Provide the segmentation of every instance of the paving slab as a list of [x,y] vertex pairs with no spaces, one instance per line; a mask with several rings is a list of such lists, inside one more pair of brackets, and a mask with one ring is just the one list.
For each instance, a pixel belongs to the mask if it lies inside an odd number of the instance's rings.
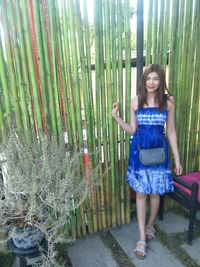
[[119,266],[113,258],[111,252],[103,243],[97,235],[93,236],[89,236],[79,240],[75,241],[75,243],[68,247],[68,254],[73,266],[74,267],[119,267]]
[[150,242],[149,247],[147,251],[148,255],[147,256],[144,260],[138,259],[135,255],[134,251],[135,243],[137,242],[138,238],[138,229],[137,224],[135,218],[131,223],[127,225],[123,225],[117,228],[113,229],[111,229],[112,234],[136,267],[142,267],[146,266],[151,267],[180,267],[184,266],[167,248],[158,241],[154,240],[155,241]]
[[189,220],[177,214],[171,213],[172,212],[169,212],[165,213],[162,221],[158,219],[156,219],[155,223],[160,229],[168,234],[176,233],[180,233],[184,232],[188,230]]
[[197,238],[192,241],[192,245],[187,245],[189,244],[185,243],[182,245],[181,246],[194,261],[196,261],[196,263],[200,265],[200,238]]

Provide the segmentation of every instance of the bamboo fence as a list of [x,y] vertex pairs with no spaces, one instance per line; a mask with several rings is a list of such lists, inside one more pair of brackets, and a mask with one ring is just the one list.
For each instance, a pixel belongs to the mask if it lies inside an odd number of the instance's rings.
[[[90,1],[84,0],[43,0],[39,1],[29,0],[5,0],[0,2],[0,25],[1,29],[0,42],[0,137],[4,138],[14,126],[20,134],[29,136],[33,130],[39,134],[65,133],[67,142],[70,147],[78,149],[87,149],[89,160],[92,164],[102,163],[102,169],[99,173],[99,177],[103,177],[101,183],[92,188],[89,196],[79,208],[68,214],[66,230],[67,237],[79,237],[121,224],[130,222],[130,192],[125,179],[130,140],[130,136],[123,131],[112,119],[112,103],[118,101],[121,107],[120,114],[127,122],[130,118],[130,104],[132,79],[131,74],[131,13],[131,0],[93,0],[94,9],[92,14],[88,14]],[[196,0],[192,1],[186,0],[148,0],[148,21],[144,26],[147,31],[146,44],[146,65],[153,63],[161,64],[167,71],[168,87],[175,97],[176,105],[176,124],[181,160],[185,172],[200,170],[200,82],[199,78],[200,54],[200,2]],[[92,63],[96,67],[92,71]],[[89,20],[92,16],[94,21]]]

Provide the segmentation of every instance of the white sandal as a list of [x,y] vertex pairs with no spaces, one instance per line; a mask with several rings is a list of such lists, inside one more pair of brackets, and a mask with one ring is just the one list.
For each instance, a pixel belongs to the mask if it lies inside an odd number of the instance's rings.
[[141,259],[144,259],[146,255],[147,255],[146,250],[147,245],[145,240],[139,240],[136,244],[136,248],[134,249],[135,253],[136,256]]

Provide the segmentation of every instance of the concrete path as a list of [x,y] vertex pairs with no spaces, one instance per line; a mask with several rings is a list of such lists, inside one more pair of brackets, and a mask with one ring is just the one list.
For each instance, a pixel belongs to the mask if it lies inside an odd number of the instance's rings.
[[[111,234],[126,254],[132,264],[124,266],[120,265],[113,256],[112,252],[112,248],[107,247],[98,235],[88,237],[78,240],[68,248],[68,254],[73,267],[127,267],[131,266],[140,267],[146,266],[151,267],[180,267],[185,266],[162,242],[155,240],[149,243],[147,252],[148,254],[144,261],[137,258],[134,253],[134,246],[138,239],[138,230],[136,221],[134,218],[130,224],[121,226],[110,230]],[[185,235],[188,228],[188,220],[174,213],[165,213],[163,221],[156,220],[156,226],[162,231],[167,234],[181,233]],[[196,266],[200,266],[200,238],[196,238],[193,242],[193,246],[190,246],[185,243],[181,245],[181,249],[196,262]]]
[[83,239],[77,240],[73,246],[69,247],[68,252],[68,254],[72,263],[73,267],[118,267],[118,265],[114,259],[113,258],[110,250],[106,247],[105,247],[103,243],[97,235],[95,236],[90,236]]
[[[140,267],[144,266],[144,261],[142,261],[136,257],[133,250],[134,250],[135,243],[137,242],[138,238],[138,234],[137,225],[135,220],[134,220],[128,225],[124,225],[119,228],[115,229],[111,231],[114,236],[120,245],[124,250],[136,267]],[[148,244],[148,249],[147,251],[148,255],[145,259],[145,262],[146,266],[151,267],[167,267],[171,266],[176,267],[180,267],[184,266],[173,256],[169,250],[158,241],[153,241]]]

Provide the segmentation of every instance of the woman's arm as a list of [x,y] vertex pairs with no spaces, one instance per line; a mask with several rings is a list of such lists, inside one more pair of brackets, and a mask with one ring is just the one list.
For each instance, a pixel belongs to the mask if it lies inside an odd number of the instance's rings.
[[113,103],[113,107],[112,114],[113,118],[118,122],[121,128],[122,128],[128,133],[132,135],[135,133],[136,129],[136,117],[135,112],[137,105],[137,99],[136,97],[131,100],[131,109],[130,120],[130,124],[123,121],[123,119],[118,115],[119,107],[119,103]]
[[175,164],[175,168],[174,170],[177,175],[180,175],[182,172],[182,167],[180,163],[180,159],[179,154],[177,143],[177,138],[175,126],[174,121],[174,116],[175,108],[174,99],[175,98],[171,97],[170,98],[168,101],[168,113],[167,126],[166,131],[167,129],[167,134],[169,142],[173,155]]

